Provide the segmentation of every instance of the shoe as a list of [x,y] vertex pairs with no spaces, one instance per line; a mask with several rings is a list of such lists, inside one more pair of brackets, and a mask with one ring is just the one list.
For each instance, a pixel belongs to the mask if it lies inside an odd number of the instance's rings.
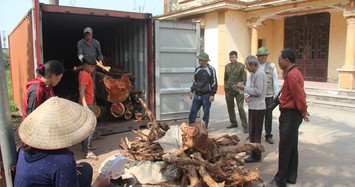
[[247,127],[244,127],[243,130],[244,133],[249,133],[249,131]]
[[268,142],[270,144],[274,144],[274,140],[271,138],[266,138],[266,142]]
[[250,156],[244,159],[245,164],[246,163],[250,163],[259,162],[262,160],[260,159],[256,159],[251,156]]
[[87,149],[89,150],[93,150],[98,149],[94,146],[91,146]]
[[295,181],[288,179],[287,178],[287,183],[292,184],[296,184],[296,181]]
[[233,128],[237,128],[238,126],[239,125],[230,124],[232,125],[225,127],[228,129]]
[[273,180],[269,182],[265,184],[264,183],[264,187],[286,187],[286,185],[281,185],[277,184],[275,180]]
[[88,151],[88,152],[84,157],[84,158],[89,159],[98,160],[99,159],[92,151]]

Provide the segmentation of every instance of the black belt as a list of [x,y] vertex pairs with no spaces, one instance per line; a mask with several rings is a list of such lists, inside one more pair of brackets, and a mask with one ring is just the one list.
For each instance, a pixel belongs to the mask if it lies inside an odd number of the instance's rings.
[[298,111],[298,109],[292,108],[279,108],[280,111]]

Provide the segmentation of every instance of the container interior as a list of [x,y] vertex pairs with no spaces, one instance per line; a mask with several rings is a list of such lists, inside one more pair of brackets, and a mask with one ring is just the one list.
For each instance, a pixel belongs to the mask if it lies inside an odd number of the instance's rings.
[[64,13],[42,12],[42,33],[41,37],[44,62],[54,59],[60,60],[64,65],[66,71],[60,83],[54,88],[57,95],[59,96],[75,94],[68,99],[75,99],[78,93],[78,72],[72,71],[73,67],[81,64],[77,56],[77,42],[84,37],[83,29],[90,26],[93,30],[93,37],[100,42],[102,52],[104,57],[112,59],[116,65],[122,68],[125,72],[134,74],[135,78],[133,84],[135,88],[143,90],[147,89],[147,65],[148,61],[147,56],[148,49],[147,38],[147,24],[151,23],[145,19],[134,19],[127,17],[116,17],[97,15],[88,15],[68,13]]

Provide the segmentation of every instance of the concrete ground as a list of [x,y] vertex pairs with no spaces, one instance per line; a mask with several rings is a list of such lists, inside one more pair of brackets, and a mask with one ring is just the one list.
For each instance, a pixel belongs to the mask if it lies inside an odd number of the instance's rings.
[[[297,184],[287,186],[298,187],[342,187],[355,185],[355,146],[353,146],[355,139],[354,133],[355,131],[355,114],[351,112],[338,110],[311,107],[309,108],[310,118],[310,122],[303,122],[299,130],[299,166]],[[275,144],[271,145],[266,142],[263,137],[262,142],[266,150],[262,157],[262,161],[259,163],[246,164],[248,168],[259,168],[261,179],[266,182],[272,180],[277,170],[278,160],[278,142],[279,138],[278,127],[278,120],[279,112],[277,107],[274,111],[273,132]],[[242,132],[241,124],[238,116],[239,128],[228,129],[224,128],[229,125],[229,120],[227,110],[224,99],[224,95],[216,95],[216,100],[212,104],[209,129],[209,135],[213,137],[223,134],[229,133],[237,134],[243,142],[248,136]],[[135,134],[128,132],[103,137],[103,139],[95,140],[94,145],[98,148],[94,152],[99,156],[99,160],[95,161],[89,160],[94,167],[96,177],[98,173],[98,169],[103,161],[109,156],[118,152],[118,146],[121,138],[127,137],[130,140],[135,139]],[[82,159],[82,154],[79,150],[80,146],[77,145],[71,148],[75,152],[77,161],[88,161],[87,159]],[[183,120],[175,122],[180,124]]]
[[[355,148],[354,144],[355,140],[355,114],[351,112],[320,108],[310,107],[308,110],[310,114],[310,122],[303,122],[299,130],[299,166],[297,184],[287,186],[301,187],[342,187],[355,185]],[[277,107],[273,114],[273,132],[275,144],[271,145],[266,142],[263,137],[262,142],[266,150],[260,163],[246,164],[252,168],[258,167],[261,175],[261,179],[267,182],[273,179],[278,167],[278,144],[279,138],[278,121],[279,111]],[[242,132],[242,127],[234,129],[225,129],[225,126],[229,125],[228,114],[223,95],[218,95],[215,103],[213,103],[211,110],[211,124],[209,133],[212,135],[222,133],[237,133],[243,141],[248,136]],[[240,126],[240,120],[238,120]]]

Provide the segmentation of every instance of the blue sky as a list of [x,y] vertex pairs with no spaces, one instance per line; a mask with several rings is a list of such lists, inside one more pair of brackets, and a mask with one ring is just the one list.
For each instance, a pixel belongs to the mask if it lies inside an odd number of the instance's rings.
[[[158,15],[163,14],[164,0],[59,0],[59,4],[65,6],[85,7],[90,8],[105,9],[134,12],[151,13],[154,15]],[[32,0],[0,0],[0,24],[1,40],[5,30],[5,36],[9,35],[16,26],[25,15],[29,11],[32,6]],[[42,3],[48,4],[49,0],[40,0],[41,4]]]

